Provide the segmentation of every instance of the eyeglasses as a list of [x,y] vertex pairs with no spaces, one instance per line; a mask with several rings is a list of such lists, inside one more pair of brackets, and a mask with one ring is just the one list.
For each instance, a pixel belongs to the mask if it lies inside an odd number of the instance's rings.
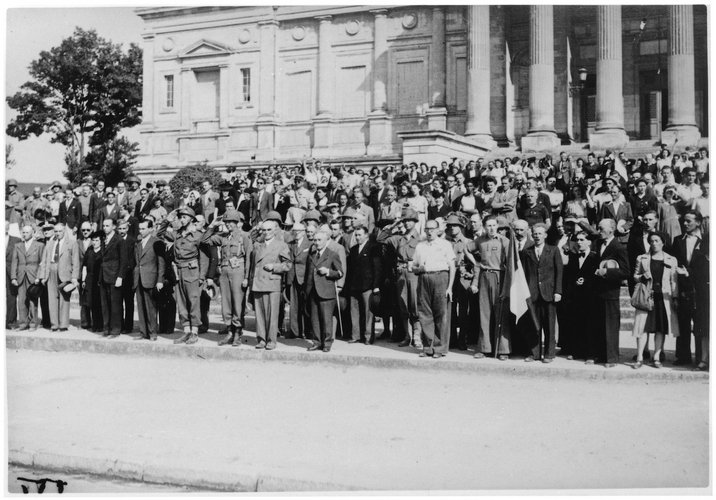
[[91,229],[82,229],[81,231],[84,233],[85,232],[91,232]]

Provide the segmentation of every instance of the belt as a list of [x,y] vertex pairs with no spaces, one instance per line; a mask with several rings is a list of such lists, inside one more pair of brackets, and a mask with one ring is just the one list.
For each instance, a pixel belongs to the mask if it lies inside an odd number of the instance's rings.
[[186,268],[188,268],[194,265],[198,268],[198,262],[197,258],[192,260],[181,262],[176,262],[176,266],[181,269]]
[[481,271],[484,272],[499,273],[503,272],[502,270],[498,270],[492,269],[481,268]]
[[407,269],[408,265],[407,263],[397,263],[396,265],[396,269],[399,270],[403,270]]
[[446,270],[441,270],[439,271],[427,271],[420,274],[427,275],[433,275],[443,273],[447,273],[450,271]]

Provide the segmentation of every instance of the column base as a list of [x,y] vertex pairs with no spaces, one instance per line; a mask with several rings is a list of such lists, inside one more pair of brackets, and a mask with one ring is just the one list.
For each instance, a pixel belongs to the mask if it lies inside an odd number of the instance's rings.
[[536,132],[534,133],[529,133],[521,139],[521,152],[526,153],[553,152],[561,146],[561,142],[555,132]]
[[597,151],[609,149],[618,150],[624,149],[629,142],[629,138],[624,129],[618,129],[607,129],[597,130],[589,136],[589,146],[592,151]]
[[667,144],[671,149],[673,153],[676,146],[683,148],[688,147],[697,147],[699,141],[701,137],[699,129],[693,125],[674,125],[672,126],[668,126],[666,130],[662,131],[661,136],[661,142]]
[[480,157],[484,157],[489,149],[476,143],[469,139],[451,132],[436,130],[421,130],[410,132],[402,132],[398,134],[403,141],[402,153],[404,165],[413,162],[419,163],[424,162],[430,166],[438,166],[442,162],[454,157],[461,159],[468,160]]
[[368,115],[369,127],[369,142],[367,150],[367,155],[379,155],[393,153],[392,140],[392,123],[390,117],[383,111],[374,111]]
[[433,130],[447,130],[447,109],[444,107],[438,107],[434,108],[430,108],[426,113],[427,118],[428,122],[428,129]]
[[497,147],[498,143],[493,138],[490,134],[485,134],[479,133],[477,134],[465,134],[466,139],[479,147],[487,150],[491,150]]
[[332,115],[327,114],[323,114],[313,118],[313,150],[318,153],[330,150],[333,146],[333,133],[334,121]]

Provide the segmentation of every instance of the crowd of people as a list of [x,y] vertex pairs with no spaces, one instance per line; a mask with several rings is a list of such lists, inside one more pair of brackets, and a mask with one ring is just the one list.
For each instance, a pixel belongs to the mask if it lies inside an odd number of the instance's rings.
[[[174,192],[166,181],[142,183],[133,175],[111,187],[100,179],[87,178],[79,187],[55,182],[45,193],[39,186],[28,196],[18,192],[16,180],[6,182],[6,328],[68,330],[71,300],[80,301],[80,327],[112,338],[137,332],[137,341],[175,332],[177,314],[183,334],[173,342],[192,344],[209,329],[208,312],[212,300],[220,300],[223,321],[218,344],[241,346],[247,303],[256,312],[256,348],[276,349],[279,337],[307,339],[307,349],[329,352],[335,339],[374,344],[378,320],[383,324],[381,339],[415,350],[422,357],[443,357],[450,349],[475,351],[474,357],[550,362],[558,355],[612,367],[618,362],[622,287],[627,287],[636,309],[633,331],[637,352],[632,364],[636,370],[648,361],[661,368],[665,336],[677,337],[674,364],[709,369],[709,160],[706,148],[673,155],[664,144],[658,153],[630,159],[621,151],[575,158],[569,155],[465,161],[452,157],[439,165],[416,164],[362,168],[312,162],[235,171],[230,167],[219,186],[208,181]],[[511,313],[504,287],[515,257],[524,276],[529,312],[519,317]],[[649,335],[654,335],[654,353],[649,352]]]

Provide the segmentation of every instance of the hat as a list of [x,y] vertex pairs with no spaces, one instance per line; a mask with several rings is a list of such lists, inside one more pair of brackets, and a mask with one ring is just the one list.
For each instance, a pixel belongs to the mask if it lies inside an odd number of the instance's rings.
[[132,175],[127,178],[127,183],[136,183],[141,184],[140,178],[135,175]]
[[457,225],[463,227],[464,227],[464,223],[461,220],[457,215],[451,215],[445,220],[446,225]]
[[193,209],[192,209],[188,207],[184,207],[177,210],[177,214],[176,212],[177,217],[181,217],[182,215],[186,215],[190,217],[195,220],[196,220],[196,215]]
[[33,300],[37,300],[40,296],[41,295],[43,290],[43,286],[39,284],[31,284],[27,289],[26,293],[29,298]]
[[159,180],[156,182],[156,186],[158,187],[162,187],[167,185],[168,184],[166,180]]
[[401,218],[403,220],[412,220],[417,222],[419,220],[417,212],[413,209],[411,208],[407,208],[402,211]]
[[231,210],[226,212],[223,218],[224,223],[225,222],[243,222],[244,218],[243,214],[240,212],[235,210]]
[[51,184],[50,189],[53,189],[55,187],[62,188],[62,184],[58,181],[55,181]]
[[320,221],[321,217],[320,211],[316,210],[308,210],[303,217],[303,220],[311,220]]
[[7,182],[7,186],[13,186],[17,187],[18,185],[18,184],[17,180],[13,179],[9,179]]
[[42,225],[42,230],[52,230],[54,229],[54,225],[49,221],[46,221],[44,225]]
[[619,265],[616,260],[610,259],[603,261],[599,264],[599,268],[602,269],[618,269]]
[[329,209],[334,207],[338,207],[339,206],[338,203],[334,202],[330,202],[332,203],[328,203],[325,205],[325,209]]
[[203,289],[202,292],[206,294],[210,300],[214,298],[216,295],[216,291],[215,286],[205,284]]
[[219,186],[219,190],[222,191],[229,191],[233,188],[232,187],[231,183],[224,181]]
[[267,221],[273,220],[279,223],[281,223],[282,222],[280,214],[276,211],[269,211],[267,215],[264,220]]
[[356,217],[356,213],[355,209],[348,207],[345,211],[340,217],[343,218],[354,218]]
[[64,293],[71,293],[77,287],[71,282],[65,282],[60,284],[60,287]]
[[370,294],[369,303],[369,309],[374,316],[378,317],[382,317],[386,314],[387,310],[387,305],[380,292],[374,292]]

